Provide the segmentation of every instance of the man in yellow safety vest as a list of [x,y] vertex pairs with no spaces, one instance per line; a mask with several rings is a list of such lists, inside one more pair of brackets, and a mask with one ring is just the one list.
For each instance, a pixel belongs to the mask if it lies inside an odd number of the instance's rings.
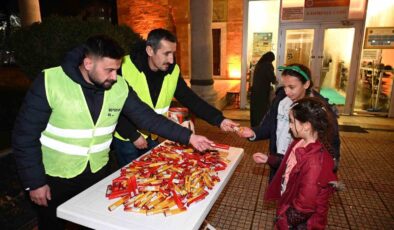
[[[221,111],[210,105],[202,99],[189,88],[182,77],[179,66],[175,62],[176,45],[177,39],[170,31],[163,29],[155,29],[149,32],[146,43],[140,45],[129,55],[125,56],[121,69],[121,74],[127,82],[136,92],[140,99],[150,106],[159,114],[165,115],[169,109],[171,102],[174,97],[184,106],[188,108],[191,112],[211,124],[219,127],[224,131],[233,131],[233,127],[240,125],[224,117]],[[113,146],[117,155],[118,163],[121,166],[125,165],[145,153],[159,143],[156,140],[157,135],[148,133],[137,129],[137,126],[121,115],[116,131]]]

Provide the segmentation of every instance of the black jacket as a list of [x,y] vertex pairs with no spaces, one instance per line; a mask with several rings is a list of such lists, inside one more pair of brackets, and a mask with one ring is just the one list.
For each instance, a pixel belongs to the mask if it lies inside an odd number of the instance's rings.
[[[193,92],[187,85],[180,73],[177,84],[174,96],[182,105],[188,108],[192,113],[213,125],[219,126],[224,119],[223,113],[209,104]],[[157,100],[160,93],[165,76],[174,70],[175,64],[170,65],[166,72],[161,71],[153,72],[148,65],[148,57],[145,48],[145,44],[141,44],[130,56],[131,61],[133,62],[139,71],[144,72],[146,77],[153,105],[156,105]],[[121,116],[116,130],[122,137],[130,139],[131,142],[135,141],[141,135],[137,131],[136,125],[140,127],[139,123],[132,123],[123,116]]]
[[[46,98],[44,77],[42,72],[32,85],[26,96],[15,123],[12,138],[12,144],[17,165],[17,169],[23,185],[27,189],[33,190],[46,184],[46,179],[45,172],[42,160],[41,144],[39,140],[42,131],[45,130],[51,114],[51,109]],[[149,131],[154,132],[169,139],[185,144],[189,142],[191,131],[176,124],[160,115],[157,115],[151,108],[141,101],[133,90],[129,87],[129,93],[122,111],[122,113],[126,118],[139,124],[139,126]],[[99,116],[103,103],[104,89],[88,84],[83,78],[78,66],[82,63],[83,57],[82,48],[79,47],[69,52],[61,66],[67,75],[81,86],[94,123],[96,122]]]
[[[276,139],[277,139],[276,135],[277,125],[277,119],[278,109],[280,101],[286,97],[286,95],[283,87],[281,87],[276,91],[276,95],[269,110],[261,122],[260,125],[252,128],[256,135],[255,140],[270,139],[269,145],[269,149],[270,153],[277,153]],[[335,120],[334,129],[334,136],[332,139],[331,145],[335,152],[335,157],[339,163],[340,153],[340,144],[339,131],[337,119],[333,119]],[[317,92],[313,90],[313,96],[323,99],[326,101],[328,100],[323,97]],[[335,111],[331,110],[332,116],[336,117]]]

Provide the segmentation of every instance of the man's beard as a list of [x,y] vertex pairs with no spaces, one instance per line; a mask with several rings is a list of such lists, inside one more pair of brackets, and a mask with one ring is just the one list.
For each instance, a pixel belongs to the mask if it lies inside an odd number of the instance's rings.
[[104,81],[103,83],[99,84],[95,84],[96,86],[105,90],[107,90],[111,89],[112,85],[117,81],[106,81],[108,80]]
[[110,80],[106,80],[103,82],[98,82],[94,76],[94,72],[93,74],[88,73],[88,76],[89,78],[93,83],[96,87],[102,89],[107,90],[111,89],[112,85],[117,82],[115,81]]

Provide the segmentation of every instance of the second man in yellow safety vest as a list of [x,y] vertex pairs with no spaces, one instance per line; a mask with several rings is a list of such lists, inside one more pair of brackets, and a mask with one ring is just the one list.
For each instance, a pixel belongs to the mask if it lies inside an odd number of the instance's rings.
[[[219,127],[225,131],[232,131],[233,127],[238,125],[238,124],[224,117],[221,111],[210,105],[194,93],[187,85],[181,75],[179,66],[175,62],[175,55],[177,43],[176,37],[170,31],[163,29],[153,29],[148,35],[146,43],[142,45],[125,58],[121,68],[122,75],[128,83],[136,92],[141,100],[147,104],[158,113],[164,115],[168,110],[173,96],[184,106],[188,108],[194,114],[211,124]],[[156,136],[137,131],[137,126],[121,115],[116,131],[113,146],[116,152],[119,165],[122,166],[137,158],[159,143],[155,140]]]

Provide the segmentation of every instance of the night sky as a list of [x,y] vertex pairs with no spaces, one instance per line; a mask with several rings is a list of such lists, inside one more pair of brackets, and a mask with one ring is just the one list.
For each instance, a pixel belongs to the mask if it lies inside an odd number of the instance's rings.
[[18,1],[16,0],[0,0],[0,14],[11,14],[17,12],[18,12]]
[[[93,4],[103,4],[110,5],[116,8],[116,0],[39,0],[40,3],[41,15],[44,18],[53,14],[65,16],[75,16],[79,14],[82,10]],[[0,14],[8,15],[14,13],[18,13],[18,0],[0,0]]]

